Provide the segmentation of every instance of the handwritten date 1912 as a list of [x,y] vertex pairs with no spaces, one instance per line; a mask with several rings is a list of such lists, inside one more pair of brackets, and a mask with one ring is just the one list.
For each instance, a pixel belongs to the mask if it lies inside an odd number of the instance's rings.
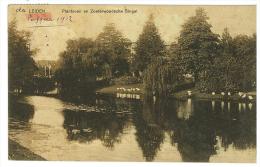
[[60,23],[68,22],[72,22],[72,16],[60,16],[58,17],[57,17],[56,21]]
[[27,17],[28,21],[35,22],[36,24],[40,24],[44,22],[55,22],[55,21],[59,24],[65,23],[72,22],[72,16],[58,16],[57,18],[53,18],[51,14],[49,13],[35,13],[33,14],[28,14]]

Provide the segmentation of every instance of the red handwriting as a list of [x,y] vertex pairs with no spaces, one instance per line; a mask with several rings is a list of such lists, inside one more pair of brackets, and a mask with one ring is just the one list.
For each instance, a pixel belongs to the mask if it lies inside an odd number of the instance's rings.
[[27,14],[26,16],[28,21],[34,22],[38,24],[41,24],[43,22],[51,22],[56,21],[58,23],[72,22],[72,16],[58,16],[57,18],[53,18],[51,14],[52,13],[34,13],[30,14]]
[[43,21],[52,21],[52,17],[51,13],[31,13],[33,14],[28,14],[27,17],[28,21],[36,21],[34,22],[39,23]]

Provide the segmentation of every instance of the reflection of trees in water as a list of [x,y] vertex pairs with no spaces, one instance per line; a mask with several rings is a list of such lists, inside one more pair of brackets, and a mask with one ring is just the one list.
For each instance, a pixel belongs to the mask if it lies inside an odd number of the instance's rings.
[[214,108],[218,108],[213,111],[210,102],[202,101],[196,101],[194,104],[194,111],[192,116],[188,120],[184,120],[178,119],[174,122],[174,126],[172,140],[173,143],[178,143],[178,149],[182,155],[183,161],[190,161],[194,162],[199,161],[209,161],[210,156],[216,153],[217,135],[221,140],[221,147],[227,149],[229,145],[233,144],[235,148],[240,149],[245,149],[249,147],[255,147],[256,139],[256,133],[255,114],[254,109],[251,111],[238,112],[237,107],[236,109],[237,104],[231,104],[230,109],[228,109],[228,105],[225,105],[224,109],[221,109],[220,104]]
[[227,104],[224,108],[224,111],[218,110],[214,112],[213,113],[215,117],[214,121],[215,121],[214,127],[216,130],[216,135],[220,137],[221,141],[221,146],[226,150],[232,143],[235,149],[240,149],[255,148],[256,146],[256,109],[254,104],[252,110],[248,110],[248,109],[240,111],[239,111],[237,103],[231,103],[230,106],[231,110],[228,109]]
[[109,148],[113,148],[115,143],[119,143],[120,141],[121,136],[123,132],[124,126],[128,118],[124,116],[120,117],[113,113],[109,113],[83,112],[77,112],[69,110],[64,110],[64,116],[65,120],[64,123],[64,127],[67,131],[69,140],[77,140],[81,142],[90,142],[96,139],[98,139],[102,141],[104,145],[105,146]]
[[[216,102],[213,110],[211,101],[196,101],[192,100],[192,106],[190,103],[168,99],[158,99],[154,102],[149,99],[144,99],[143,104],[142,111],[136,110],[134,122],[136,129],[136,137],[139,145],[143,152],[143,154],[147,161],[151,161],[155,158],[158,151],[160,150],[160,146],[164,139],[164,132],[168,132],[171,138],[172,145],[176,145],[182,157],[183,161],[192,162],[208,162],[210,157],[216,153],[218,148],[217,145],[217,136],[221,139],[222,144],[221,147],[227,148],[232,144],[237,149],[245,149],[257,146],[256,145],[256,118],[254,104],[251,111],[247,110],[240,112],[238,110],[238,104],[225,102],[223,108],[221,108],[221,102]],[[188,107],[191,112],[187,118],[187,111],[182,109]],[[182,106],[184,105],[191,105],[189,106]]]
[[113,98],[108,98],[102,99],[98,98],[95,100],[96,106],[96,112],[79,112],[68,110],[64,110],[64,116],[65,120],[64,123],[64,127],[67,131],[69,140],[77,140],[81,142],[91,142],[97,139],[101,141],[105,147],[112,149],[115,143],[119,143],[124,130],[127,126],[129,119],[128,115],[118,111],[124,111],[126,105],[127,107],[127,102],[119,101]]
[[145,99],[143,103],[143,110],[137,109],[133,120],[136,128],[136,139],[141,149],[142,149],[143,155],[145,157],[146,161],[152,161],[155,157],[157,153],[160,149],[160,145],[163,143],[164,137],[164,133],[161,127],[160,126],[161,121],[160,123],[162,117],[159,115],[163,113],[158,107],[162,107],[165,105],[157,105],[157,103],[153,103],[152,99]]
[[87,105],[94,105],[97,112],[78,112],[67,110],[64,111],[64,118],[65,116],[64,126],[67,130],[69,140],[77,140],[81,142],[90,142],[99,139],[107,148],[114,148],[115,144],[120,142],[122,136],[125,128],[130,125],[127,123],[132,120],[136,129],[136,139],[146,161],[153,161],[157,154],[165,138],[164,133],[169,133],[172,145],[176,145],[182,157],[183,161],[198,162],[207,162],[212,155],[216,154],[218,147],[217,137],[221,141],[220,146],[226,149],[232,145],[237,149],[246,149],[256,146],[256,117],[255,104],[251,110],[239,111],[238,104],[225,102],[221,103],[216,101],[213,109],[211,101],[200,101],[192,100],[191,103],[169,99],[158,99],[154,100],[146,97],[142,102],[138,101],[122,99],[117,99],[113,97],[103,97],[101,98],[95,98]]
[[195,103],[195,110],[192,116],[187,121],[183,120],[179,120],[176,125],[176,129],[174,129],[174,142],[178,143],[178,149],[181,154],[183,161],[188,162],[208,162],[210,156],[216,153],[215,144],[216,146],[216,138],[215,134],[214,129],[211,128],[213,118],[209,116],[211,114],[208,110],[206,106],[200,106],[198,107],[202,107],[197,109]]
[[253,112],[246,113],[246,111],[242,112],[241,113],[238,120],[237,119],[236,123],[231,131],[235,132],[234,133],[233,136],[235,136],[233,141],[234,145],[234,147],[238,149],[255,148],[256,146],[256,114],[257,113]]
[[136,124],[137,128],[135,129],[137,130],[136,135],[137,141],[142,150],[143,154],[143,155],[147,161],[152,161],[155,157],[157,153],[160,149],[160,146],[163,141],[164,137],[163,131],[159,128],[161,127],[151,126],[147,125],[144,120],[138,120],[139,123]]
[[20,96],[17,96],[9,95],[9,114],[9,118],[12,118],[21,121],[20,123],[27,123],[33,118],[34,114],[34,106],[31,105],[27,103],[26,99]]

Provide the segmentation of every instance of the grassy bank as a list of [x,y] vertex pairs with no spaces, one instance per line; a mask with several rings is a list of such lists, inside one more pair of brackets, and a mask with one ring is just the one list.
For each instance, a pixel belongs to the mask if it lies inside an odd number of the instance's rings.
[[[189,98],[187,91],[191,91],[192,93],[192,97],[197,99],[201,99],[221,100],[233,100],[238,101],[242,100],[240,96],[236,93],[237,94],[232,94],[229,96],[226,95],[224,96],[220,94],[216,94],[214,95],[207,93],[203,93],[198,90],[194,88],[193,89],[189,89],[177,92],[172,94],[171,97],[175,98],[176,99],[184,100],[188,98]],[[144,94],[143,85],[141,84],[131,84],[127,85],[114,85],[97,90],[97,93],[106,94],[126,93],[140,94]],[[253,97],[253,100],[250,101],[255,101],[256,99],[256,91],[251,91],[253,92],[247,92],[247,95]],[[139,91],[127,91],[128,90],[126,89],[137,88],[138,88],[141,90]],[[117,89],[119,88],[124,88],[127,90],[125,91],[119,90]]]
[[18,143],[10,139],[8,141],[8,147],[9,145],[8,151],[9,149],[8,154],[8,159],[11,160],[31,160],[40,161],[47,160],[38,155],[34,153],[28,149],[22,146]]
[[[191,91],[192,93],[191,97],[198,99],[205,99],[218,100],[230,100],[239,101],[243,100],[237,93],[233,94],[229,95],[231,96],[226,95],[224,96],[220,94],[216,94],[214,95],[207,93],[203,93],[195,89],[187,89],[189,90],[184,90],[173,94],[173,97],[177,99],[187,99],[189,97],[187,91]],[[250,101],[255,101],[256,99],[256,92],[249,92],[245,93],[249,96],[251,96],[254,98]],[[247,98],[243,99],[245,100],[249,99]]]

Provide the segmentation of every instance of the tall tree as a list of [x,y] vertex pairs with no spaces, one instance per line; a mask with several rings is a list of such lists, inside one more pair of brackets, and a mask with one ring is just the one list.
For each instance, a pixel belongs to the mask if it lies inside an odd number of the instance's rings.
[[236,74],[239,69],[238,70],[238,65],[236,60],[234,57],[234,50],[233,39],[229,33],[227,28],[225,28],[220,39],[219,44],[218,52],[216,57],[214,57],[213,61],[209,68],[207,69],[206,73],[207,74],[203,76],[202,81],[200,81],[200,89],[208,92],[211,91],[230,91],[232,92],[237,90],[238,89],[238,85],[235,78],[236,78]]
[[178,43],[180,47],[180,56],[179,60],[181,65],[186,73],[194,74],[193,75],[195,79],[195,82],[199,81],[199,77],[205,75],[206,71],[212,63],[217,51],[218,45],[218,35],[213,33],[211,30],[211,26],[208,22],[208,18],[204,9],[202,8],[197,8],[195,16],[190,17],[182,26],[182,31],[181,29],[179,40],[178,38]]
[[136,43],[135,53],[136,51],[136,53],[133,64],[134,65],[134,69],[138,71],[143,72],[152,61],[157,57],[164,56],[165,54],[165,47],[164,42],[161,38],[157,28],[154,22],[154,18],[151,14],[148,20],[143,28],[143,32],[140,34],[138,39]]
[[[121,32],[116,29],[115,24],[111,23],[109,23],[103,28],[103,32],[101,32],[98,36],[96,40],[97,49],[95,53],[96,57],[101,57],[104,61],[99,63],[103,64],[104,68],[107,70],[109,66],[111,77],[117,77],[124,74],[128,72],[128,60],[130,56],[130,49],[131,41],[123,36]],[[109,77],[106,73],[105,77]]]
[[35,63],[32,57],[35,55],[37,50],[32,50],[30,47],[30,39],[31,35],[29,32],[17,30],[17,26],[16,21],[12,21],[9,23],[8,30],[8,50],[9,72],[9,87],[10,91],[11,91],[15,89],[23,90],[27,87],[31,87],[30,86],[32,79],[32,77],[34,73],[37,68]]
[[238,88],[237,80],[236,78],[239,67],[237,63],[237,61],[234,56],[234,46],[233,39],[230,34],[227,28],[225,28],[220,41],[220,53],[217,59],[216,58],[215,66],[219,66],[219,69],[217,69],[221,74],[222,75],[218,76],[218,82],[222,82],[218,85],[221,86],[222,91],[236,91]]
[[239,73],[241,75],[238,75],[239,77],[237,81],[241,90],[246,91],[251,90],[249,89],[255,88],[256,84],[256,33],[251,36],[243,35],[239,35],[235,37],[234,38],[234,55],[240,68]]
[[206,71],[206,75],[203,76],[202,81],[200,81],[200,86],[201,90],[210,91],[224,91],[228,92],[243,91],[247,91],[251,90],[255,88],[256,76],[256,39],[254,35],[252,37],[245,35],[239,35],[233,38],[231,36],[226,28],[223,33],[220,39],[218,53],[216,57],[214,58],[213,62],[210,66]]
[[172,42],[168,50],[167,49],[167,53],[168,61],[171,66],[171,67],[175,69],[175,76],[176,74],[179,80],[184,79],[183,74],[185,74],[185,69],[182,65],[181,60],[180,62],[181,58],[180,49],[181,48],[179,44],[176,42]]
[[78,38],[80,39],[72,40],[68,40],[67,42],[67,46],[66,51],[60,53],[59,66],[59,68],[56,73],[56,77],[60,84],[61,91],[68,93],[72,92],[75,93],[77,89],[77,91],[82,92],[82,90],[87,90],[85,91],[93,90],[95,87],[96,75],[94,59],[91,53],[92,48],[93,49],[94,45],[94,41],[90,39],[82,38]]

